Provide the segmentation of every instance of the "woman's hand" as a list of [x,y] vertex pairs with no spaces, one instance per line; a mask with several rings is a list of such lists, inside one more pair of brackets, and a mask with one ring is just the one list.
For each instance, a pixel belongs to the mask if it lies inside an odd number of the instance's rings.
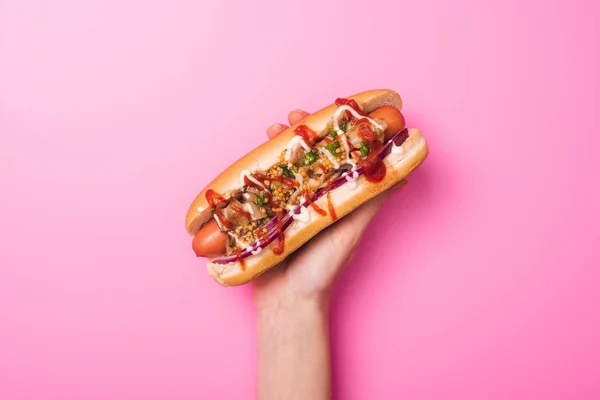
[[[367,226],[392,191],[388,191],[369,201],[316,236],[280,264],[265,273],[253,282],[253,293],[257,312],[258,340],[257,398],[261,400],[280,399],[309,399],[316,400],[329,398],[331,394],[331,383],[328,308],[332,286],[346,264],[350,261]],[[295,110],[288,114],[288,122],[293,125],[308,116],[306,112]],[[285,130],[288,126],[276,124],[268,128],[267,134],[270,140]]]
[[[257,312],[258,342],[257,398],[261,400],[282,399],[309,399],[316,400],[329,398],[331,394],[331,382],[328,307],[332,286],[346,264],[350,261],[367,226],[392,191],[388,191],[369,201],[342,219],[320,233],[280,264],[265,273],[253,282],[253,293]],[[288,114],[288,122],[293,125],[308,116],[306,112],[295,110]],[[274,124],[266,132],[271,140],[286,129],[286,125]]]
[[[253,282],[253,291],[256,309],[259,313],[282,307],[294,307],[300,302],[313,302],[326,305],[334,282],[344,268],[352,258],[359,242],[367,226],[393,190],[393,189],[369,201],[345,217],[329,227],[312,239],[284,261],[261,276]],[[291,125],[297,123],[310,114],[300,110],[292,110],[288,116],[288,120]],[[268,138],[272,139],[285,130],[288,126],[280,124],[274,124],[267,129]],[[399,184],[396,188],[403,185]]]

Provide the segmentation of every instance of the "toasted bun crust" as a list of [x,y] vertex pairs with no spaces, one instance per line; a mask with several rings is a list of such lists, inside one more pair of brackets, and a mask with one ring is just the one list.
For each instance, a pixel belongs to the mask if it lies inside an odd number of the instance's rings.
[[[263,144],[237,161],[211,182],[196,198],[188,210],[186,221],[187,232],[193,236],[212,216],[212,211],[205,198],[206,190],[212,189],[228,198],[230,192],[240,188],[240,173],[244,170],[254,171],[258,169],[266,170],[278,161],[281,151],[287,147],[287,143],[294,135],[294,129],[301,124],[307,125],[310,129],[318,133],[325,129],[338,106],[330,105],[289,128],[273,140]],[[346,215],[367,201],[401,181],[426,158],[428,151],[426,142],[418,130],[409,129],[409,137],[402,146],[403,151],[399,153],[392,153],[385,158],[384,162],[387,168],[387,172],[383,180],[377,183],[368,182],[362,175],[358,179],[356,188],[352,189],[350,185],[343,185],[331,191],[331,201],[339,219]],[[285,230],[285,251],[277,256],[272,251],[272,247],[278,242],[276,240],[256,255],[250,256],[244,259],[246,267],[243,271],[240,263],[216,264],[208,260],[207,267],[209,274],[223,286],[238,285],[247,283],[280,262],[333,222],[330,216],[320,216],[309,206],[310,222],[305,224],[297,220]],[[348,97],[354,100],[368,113],[381,106],[393,106],[401,110],[402,102],[400,96],[395,92],[387,90],[372,90]],[[327,195],[316,201],[317,205],[323,209],[328,210]]]

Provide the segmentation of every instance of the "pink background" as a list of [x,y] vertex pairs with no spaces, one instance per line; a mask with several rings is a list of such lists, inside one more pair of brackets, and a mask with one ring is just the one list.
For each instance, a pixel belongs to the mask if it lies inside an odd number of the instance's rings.
[[264,128],[295,107],[313,111],[339,97],[372,88],[393,88],[403,94],[408,125],[421,128],[430,142],[431,156],[402,192],[393,196],[371,226],[355,260],[341,280],[332,308],[334,387],[337,399],[588,399],[600,397],[600,307],[598,107],[599,8],[593,1],[479,1],[381,1],[319,2],[150,1],[2,0],[0,4],[0,392],[2,399],[251,399],[254,391],[255,329],[249,287],[222,289],[206,275],[203,261],[194,258],[183,222],[189,202],[210,178],[265,139]]

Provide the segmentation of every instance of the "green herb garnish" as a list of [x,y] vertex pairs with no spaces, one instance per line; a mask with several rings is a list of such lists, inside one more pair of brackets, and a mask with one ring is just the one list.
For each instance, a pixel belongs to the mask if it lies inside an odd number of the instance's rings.
[[340,146],[340,145],[339,141],[336,140],[329,144],[324,147],[333,155],[335,155],[335,150],[339,148]]
[[347,122],[345,122],[340,125],[340,130],[343,130],[341,131],[346,132],[347,128]]
[[337,136],[337,130],[336,132],[335,128],[331,128],[329,131],[330,136],[335,137]]
[[293,179],[295,178],[295,174],[284,164],[280,164],[279,166],[282,170],[282,173],[285,177]]
[[261,207],[265,205],[266,204],[265,197],[266,199],[266,195],[264,191],[260,191],[258,195],[257,196],[257,202],[256,200],[257,205]]
[[305,154],[303,164],[305,165],[309,165],[315,162],[318,158],[317,154],[311,151]]
[[369,154],[370,150],[366,142],[362,142],[360,145],[360,152],[362,156],[366,156]]

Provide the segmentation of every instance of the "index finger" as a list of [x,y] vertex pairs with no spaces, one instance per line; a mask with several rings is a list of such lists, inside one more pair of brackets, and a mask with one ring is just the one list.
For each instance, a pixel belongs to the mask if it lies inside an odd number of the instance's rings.
[[[293,125],[299,122],[311,114],[302,110],[296,109],[289,112],[288,117],[289,125]],[[268,128],[266,132],[269,140],[271,140],[280,134],[290,126],[283,124],[275,123]]]
[[274,138],[280,134],[286,129],[289,128],[287,127],[289,126],[277,123],[272,125],[268,128],[266,132],[269,139],[270,140]]
[[309,113],[302,110],[296,109],[291,111],[288,115],[288,120],[291,126],[299,122],[305,118],[309,115],[311,115]]

